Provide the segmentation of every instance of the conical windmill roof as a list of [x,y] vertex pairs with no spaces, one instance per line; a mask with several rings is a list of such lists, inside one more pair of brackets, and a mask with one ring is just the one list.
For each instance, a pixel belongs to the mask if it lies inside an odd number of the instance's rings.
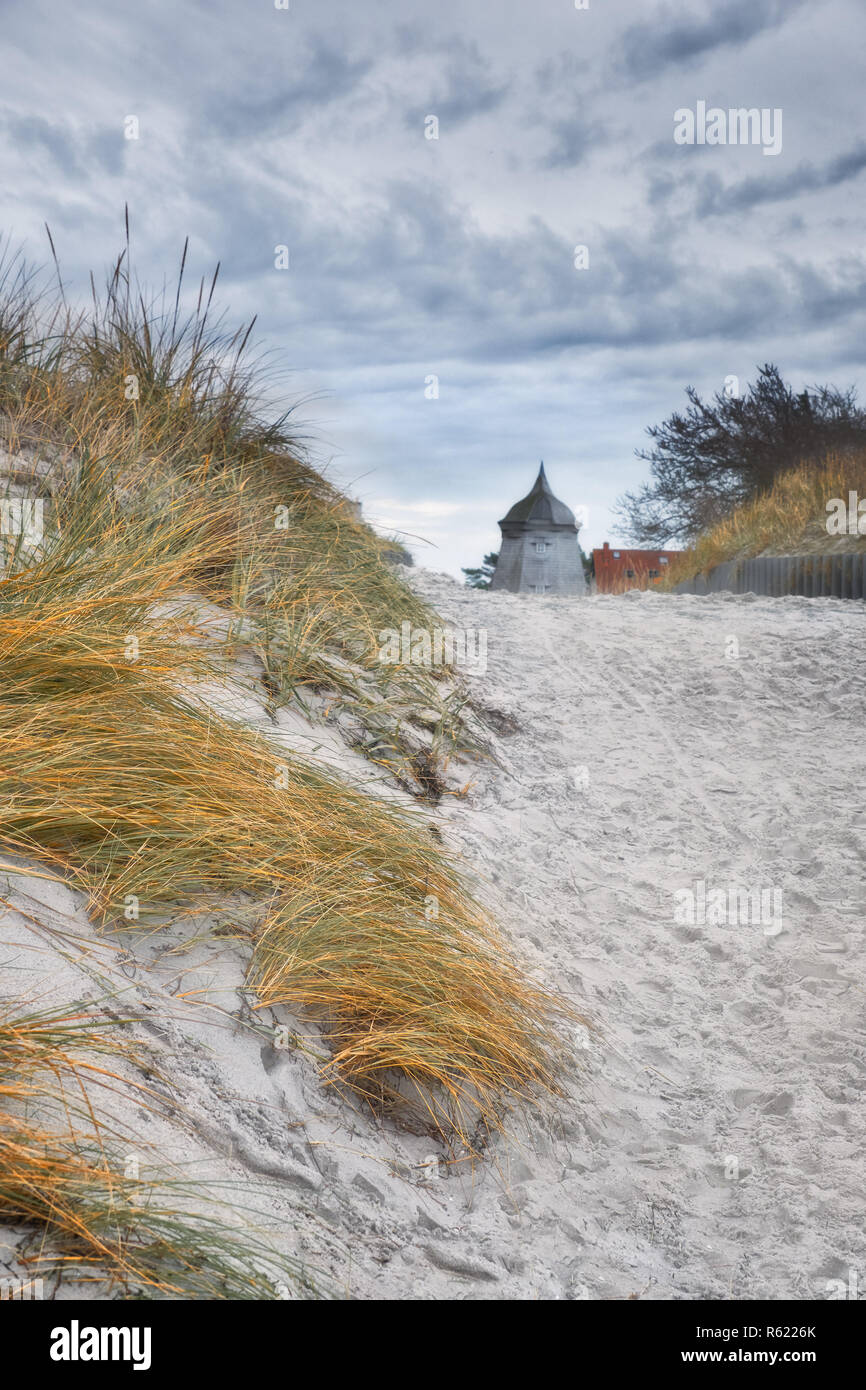
[[547,525],[576,527],[575,517],[572,511],[554,495],[549,485],[542,462],[534,485],[530,492],[513,506],[499,524],[501,526],[526,525]]

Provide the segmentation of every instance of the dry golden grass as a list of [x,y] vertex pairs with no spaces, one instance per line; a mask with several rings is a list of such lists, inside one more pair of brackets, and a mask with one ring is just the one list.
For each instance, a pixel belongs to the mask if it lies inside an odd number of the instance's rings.
[[[779,555],[833,550],[833,539],[826,531],[827,503],[834,498],[848,499],[849,489],[866,498],[866,453],[853,453],[831,458],[818,465],[804,463],[778,477],[769,491],[733,511],[730,516],[703,535],[671,565],[664,587],[668,588],[724,562],[766,553]],[[862,538],[845,537],[843,544],[848,547],[864,543]]]
[[[116,1135],[108,1141],[97,1118],[98,1087],[130,1087],[130,1079],[115,1068],[138,1058],[116,1024],[86,1008],[24,1013],[7,1005],[0,1007],[0,1221],[20,1233],[19,1260],[31,1279],[66,1279],[76,1286],[97,1283],[103,1296],[256,1299],[277,1297],[276,1286],[283,1283],[300,1298],[323,1294],[300,1263],[279,1256],[249,1228],[238,1241],[240,1212],[209,1200],[205,1186],[182,1180],[143,1181],[125,1176]],[[147,1087],[141,1085],[139,1103],[148,1105]]]
[[[273,423],[263,419],[258,386],[261,363],[245,364],[252,324],[229,333],[212,321],[210,296],[201,285],[196,307],[184,318],[178,300],[152,304],[136,289],[122,257],[88,317],[33,294],[31,285],[12,276],[0,309],[0,444],[22,460],[19,482],[42,495],[50,522],[59,528],[84,533],[87,509],[102,516],[110,495],[126,520],[171,508],[201,516],[206,504],[235,519],[236,536],[228,554],[220,547],[217,573],[198,572],[197,579],[225,580],[219,593],[248,624],[274,706],[294,702],[309,714],[324,705],[333,717],[344,710],[359,728],[359,746],[418,794],[426,793],[425,778],[416,772],[419,751],[443,768],[454,752],[474,748],[447,673],[378,662],[379,632],[407,620],[417,627],[434,627],[437,618],[382,559],[395,545],[353,517],[344,497],[305,461],[288,413]],[[438,714],[433,746],[413,722],[420,706]]]
[[[0,833],[8,846],[71,869],[105,922],[123,920],[124,907],[134,896],[144,916],[202,907],[240,889],[262,903],[262,924],[251,977],[263,1003],[288,1002],[312,1009],[326,1027],[335,1051],[330,1071],[373,1099],[400,1073],[441,1131],[468,1144],[474,1123],[495,1124],[503,1100],[529,1097],[535,1086],[555,1089],[553,1000],[520,975],[423,822],[351,790],[320,769],[277,753],[266,742],[185,701],[168,686],[134,666],[128,676],[114,652],[100,668],[90,642],[81,674],[72,679],[66,649],[63,689],[46,657],[49,619],[42,611],[39,654],[29,662],[23,692],[13,673],[21,647],[7,647],[0,628],[0,730],[7,756],[0,777]],[[142,651],[151,648],[146,628],[142,629]]]
[[[150,312],[119,268],[89,320],[64,317],[55,332],[38,340],[17,303],[0,308],[0,399],[8,448],[34,451],[46,500],[47,533],[40,555],[14,555],[0,584],[0,729],[7,751],[0,773],[0,836],[17,850],[64,867],[85,888],[102,921],[117,924],[133,899],[146,922],[198,909],[241,890],[260,904],[259,928],[250,970],[261,1000],[304,1006],[322,1023],[334,1051],[325,1080],[348,1085],[374,1105],[409,1104],[445,1139],[475,1148],[511,1104],[558,1091],[559,1045],[555,1023],[567,1006],[530,981],[509,953],[423,820],[353,791],[319,768],[285,755],[179,694],[179,685],[216,672],[241,640],[259,651],[274,703],[321,694],[351,710],[367,734],[370,754],[424,790],[453,750],[466,743],[458,695],[442,694],[432,673],[377,663],[379,629],[435,625],[435,617],[382,561],[385,543],[351,516],[343,498],[297,457],[283,421],[263,426],[241,357],[248,335],[214,336],[204,295],[188,321]],[[225,605],[234,625],[229,646],[190,641],[192,616],[154,606],[190,592]],[[413,742],[418,715],[433,709],[439,720],[431,744]],[[138,398],[127,401],[123,384],[134,375]]]

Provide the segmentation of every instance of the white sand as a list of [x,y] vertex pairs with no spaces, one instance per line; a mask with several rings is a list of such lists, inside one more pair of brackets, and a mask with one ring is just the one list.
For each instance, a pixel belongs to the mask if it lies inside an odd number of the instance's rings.
[[[432,1141],[382,1126],[321,1089],[311,1058],[273,1048],[260,1029],[290,1018],[251,1018],[241,993],[244,957],[235,943],[209,939],[184,950],[190,927],[122,941],[131,958],[121,963],[115,943],[99,944],[76,893],[22,874],[0,892],[30,917],[8,910],[1,921],[0,996],[39,993],[42,1004],[99,993],[110,980],[140,1037],[156,1045],[187,1119],[147,1119],[128,1096],[115,1098],[117,1113],[141,1133],[142,1177],[170,1160],[187,1171],[230,1179],[278,1240],[329,1272],[340,1289],[359,1298],[813,1298],[854,1270],[866,1288],[863,1211],[866,1057],[863,691],[866,686],[866,605],[825,600],[632,596],[572,601],[471,593],[447,578],[418,572],[411,581],[454,623],[488,632],[488,671],[468,680],[479,701],[516,721],[517,731],[490,738],[500,762],[452,769],[455,785],[475,778],[465,800],[446,798],[435,816],[472,876],[486,881],[498,918],[540,977],[572,996],[599,1025],[601,1039],[574,1035],[584,1074],[558,1120],[521,1129],[479,1169],[424,1167]],[[713,889],[781,889],[784,927],[676,922],[674,894],[698,881]],[[335,738],[281,713],[279,736],[308,755],[312,748],[369,781],[369,770]],[[274,732],[260,702],[246,696],[244,717]]]

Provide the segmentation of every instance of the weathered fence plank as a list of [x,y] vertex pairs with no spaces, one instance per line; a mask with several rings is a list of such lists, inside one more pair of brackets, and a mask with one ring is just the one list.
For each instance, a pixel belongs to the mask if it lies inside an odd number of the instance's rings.
[[726,562],[675,586],[674,593],[703,595],[725,591],[779,597],[792,594],[810,597],[831,597],[860,600],[866,596],[866,549],[862,552],[818,555],[754,557],[738,561]]

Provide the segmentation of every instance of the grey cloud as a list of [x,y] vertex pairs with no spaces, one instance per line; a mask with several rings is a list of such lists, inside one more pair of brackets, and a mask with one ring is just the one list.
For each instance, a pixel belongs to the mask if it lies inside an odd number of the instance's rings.
[[574,167],[581,163],[592,151],[609,142],[610,136],[607,128],[600,123],[589,120],[584,113],[576,113],[571,116],[551,123],[550,129],[553,137],[553,143],[544,160],[545,167],[552,169]]
[[0,127],[17,147],[37,155],[44,154],[58,170],[69,176],[82,177],[93,174],[95,165],[109,175],[119,174],[123,166],[124,141],[122,128],[78,129],[68,122],[54,122],[40,115],[21,115],[7,109],[0,111]]
[[697,214],[702,217],[722,215],[751,209],[763,204],[792,199],[800,194],[832,188],[857,177],[866,167],[866,144],[861,144],[822,167],[803,162],[785,176],[751,177],[726,186],[716,174],[706,175],[700,183],[696,206]]
[[59,168],[69,172],[78,172],[80,168],[79,162],[80,150],[67,126],[52,122],[41,116],[20,116],[6,109],[0,116],[0,122],[9,139],[22,149],[46,154]]
[[293,70],[286,76],[284,59],[269,63],[265,71],[256,74],[259,90],[254,97],[237,95],[229,102],[222,96],[209,98],[206,110],[208,122],[219,134],[236,142],[248,137],[266,134],[278,125],[286,133],[296,132],[312,112],[332,106],[357,88],[374,66],[371,57],[354,58],[323,41],[315,41],[309,49],[293,58]]
[[593,115],[594,92],[590,91],[587,79],[588,63],[572,52],[566,51],[535,67],[532,83],[532,103],[524,116],[528,125],[543,128],[551,139],[543,159],[544,167],[551,169],[566,169],[575,167],[584,160],[592,149],[610,142],[610,133],[607,127]]
[[667,204],[676,192],[679,186],[675,177],[669,171],[654,171],[649,178],[647,196],[650,207]]
[[666,7],[650,22],[642,21],[627,28],[621,38],[622,50],[618,60],[621,70],[631,79],[643,80],[656,76],[661,70],[676,64],[686,64],[719,49],[742,46],[761,33],[782,25],[806,0],[730,0],[722,5],[713,5],[702,15],[681,16],[679,8]]
[[[338,221],[311,221],[300,200],[286,212],[297,233],[292,243],[293,272],[259,297],[267,301],[262,323],[278,316],[284,336],[292,336],[292,323],[323,326],[304,335],[304,352],[311,365],[365,362],[372,341],[382,365],[450,358],[493,365],[601,347],[655,350],[689,340],[742,341],[765,333],[767,324],[799,323],[802,330],[854,319],[866,304],[866,265],[860,263],[845,273],[792,262],[769,270],[749,267],[708,271],[698,256],[684,262],[670,225],[662,217],[630,230],[608,231],[593,241],[590,271],[573,269],[573,247],[538,217],[522,232],[495,234],[474,228],[463,208],[429,185],[405,181],[389,183],[382,200],[354,216],[349,239]],[[217,231],[228,270],[243,277],[272,275],[267,223],[256,207],[256,189],[233,186]]]
[[417,126],[428,113],[439,117],[441,123],[457,126],[474,117],[498,109],[511,91],[510,79],[496,80],[491,78],[489,65],[484,61],[476,44],[468,44],[458,37],[453,37],[433,47],[432,53],[439,61],[440,71],[430,87],[430,92],[425,104],[414,104],[406,114],[408,125]]

